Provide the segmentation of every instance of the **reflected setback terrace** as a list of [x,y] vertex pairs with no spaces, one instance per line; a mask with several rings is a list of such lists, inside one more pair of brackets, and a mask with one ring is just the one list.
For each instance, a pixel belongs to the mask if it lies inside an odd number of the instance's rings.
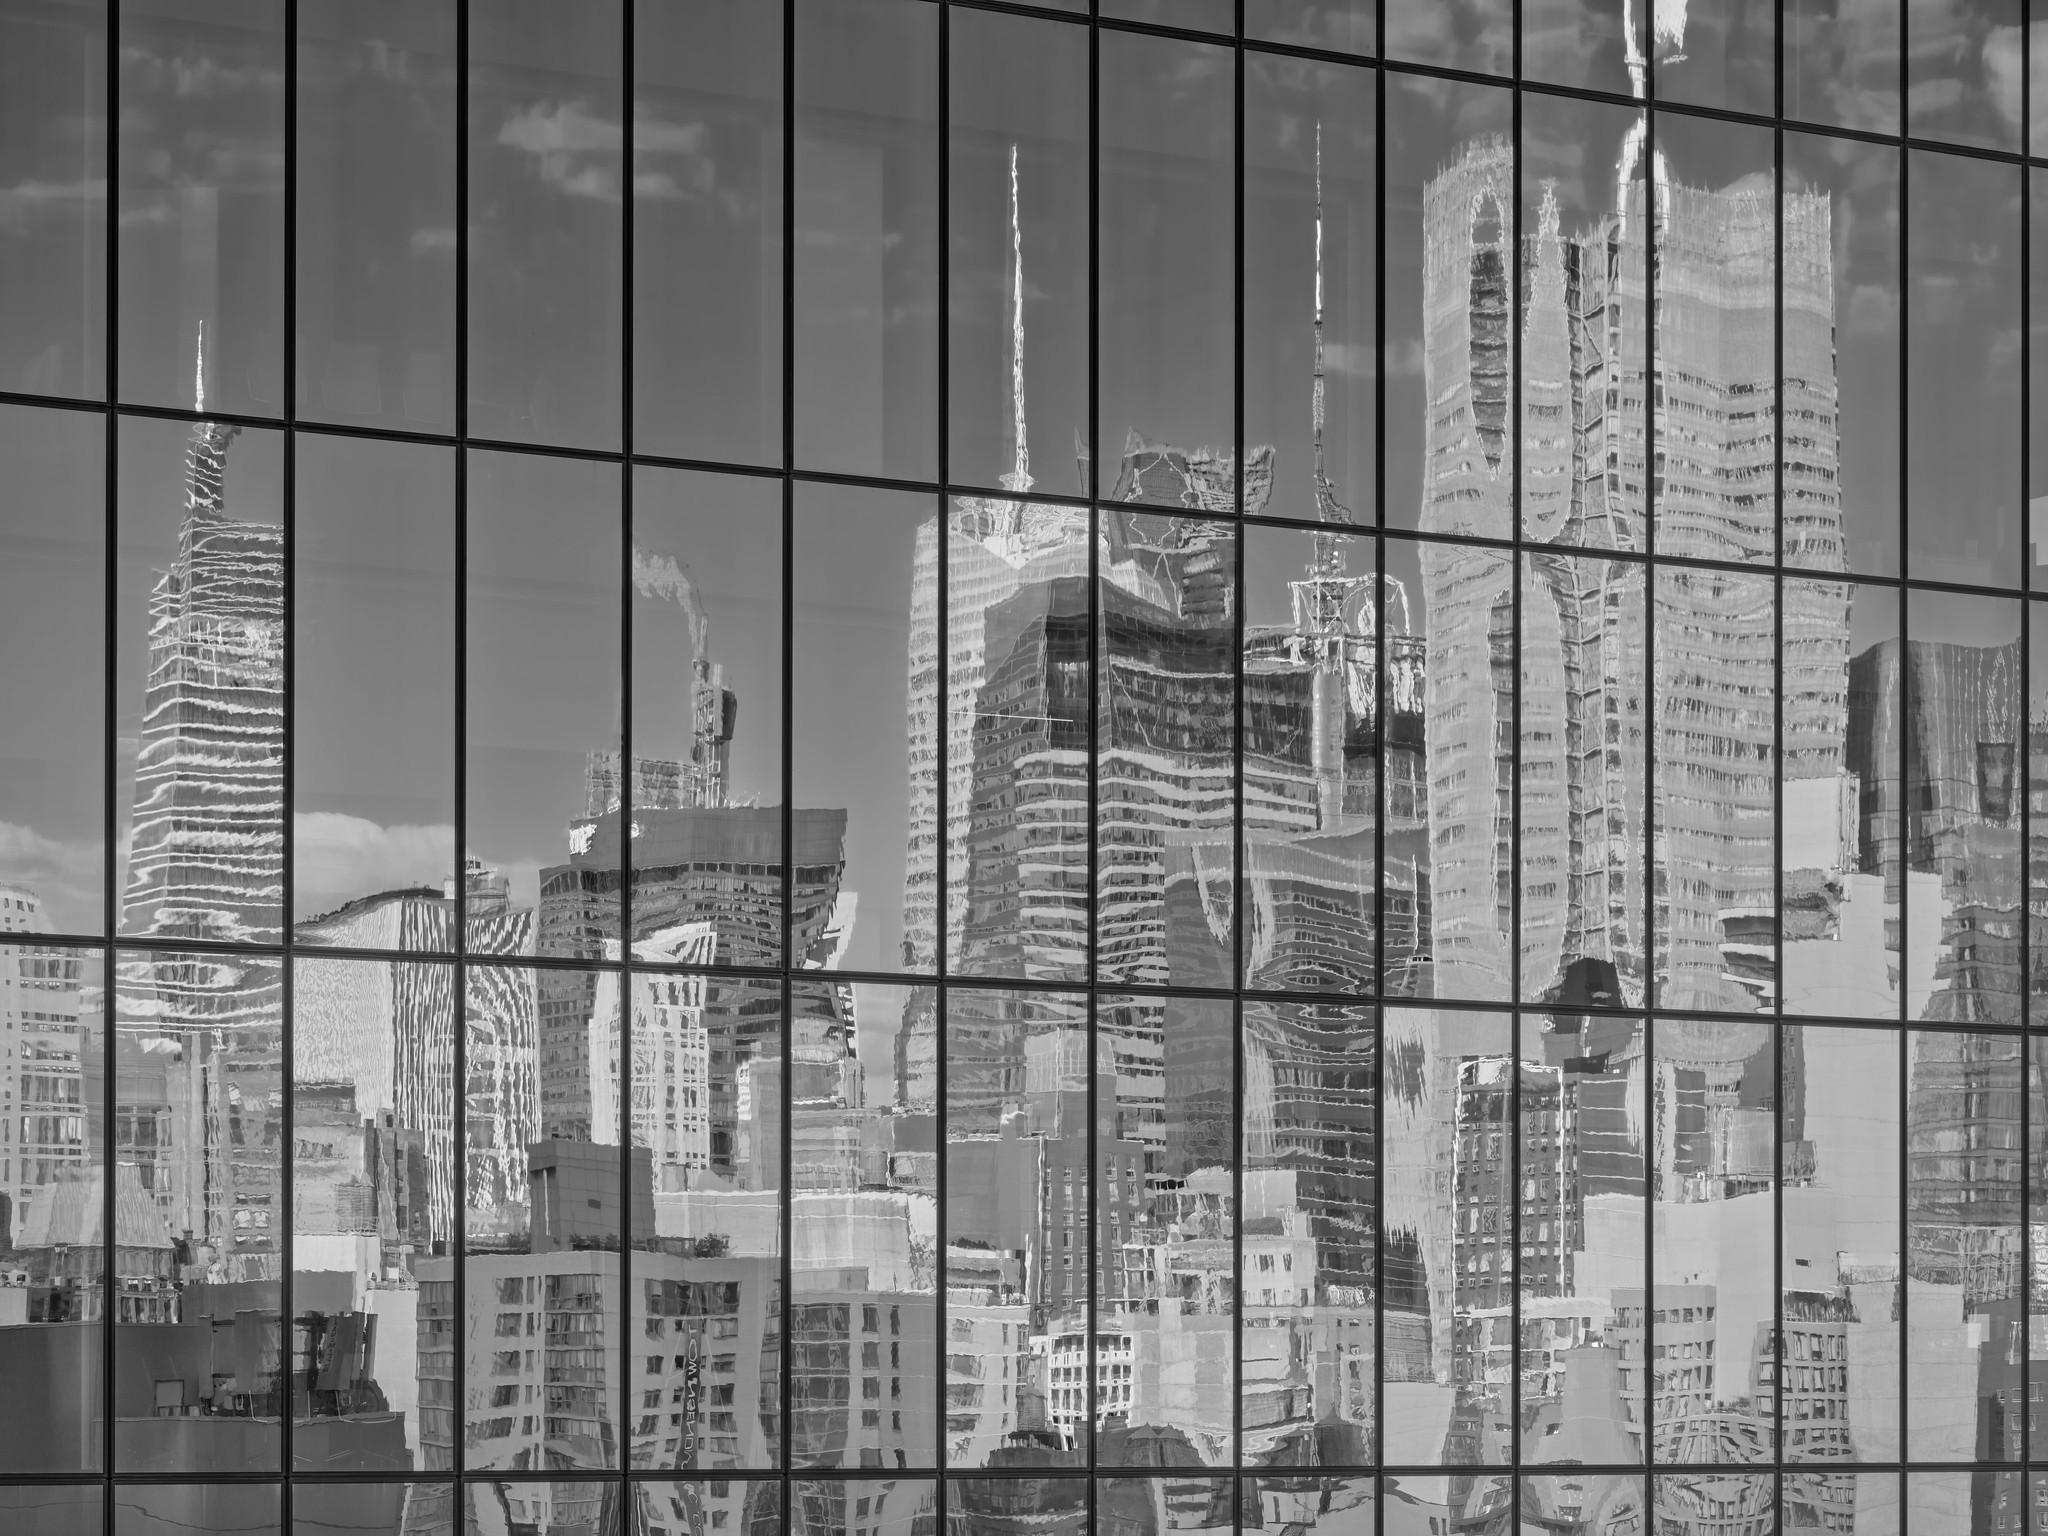
[[1053,0],[0,0],[0,1383],[0,1529],[37,1536],[772,1536],[1297,1530],[1323,1536],[1992,1536],[2048,1529],[2048,1003],[2048,589],[2035,518],[2048,436],[2048,45],[2019,1]]

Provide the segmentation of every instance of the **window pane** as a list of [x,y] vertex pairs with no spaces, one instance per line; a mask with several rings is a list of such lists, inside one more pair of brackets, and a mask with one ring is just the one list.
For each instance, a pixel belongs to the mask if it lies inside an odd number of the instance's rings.
[[[632,1284],[638,1329],[629,1318],[625,1408],[633,1468],[727,1470],[777,1466],[781,1455],[783,1121],[785,1048],[781,983],[773,979],[741,980],[653,969],[597,978],[595,1039],[620,1039],[620,991],[631,996],[630,1114],[634,1181]],[[648,966],[700,959],[710,946],[702,924],[682,924],[635,943],[633,959]],[[592,1083],[589,1112],[599,1141],[618,1110],[617,1069],[607,1061]],[[564,1040],[558,1060],[574,1059],[576,1040]],[[559,1083],[574,1079],[573,1067],[549,1071]]]
[[93,934],[104,930],[105,645],[106,576],[105,423],[94,414],[0,406],[0,457],[9,467],[0,485],[0,652],[12,660],[0,670],[0,716],[9,722],[0,768],[0,878],[17,888],[10,899],[33,901],[41,931]]
[[[1099,35],[1098,325],[1100,346],[1096,443],[1080,452],[1093,460],[1096,492],[1117,501],[1144,501],[1223,512],[1236,510],[1239,475],[1234,415],[1234,229],[1232,53],[1216,45],[1105,31]],[[1271,449],[1243,469],[1245,508],[1262,509],[1270,482]]]
[[1252,54],[1245,72],[1245,245],[1243,355],[1245,429],[1249,443],[1270,448],[1271,496],[1259,510],[1306,520],[1376,522],[1375,441],[1377,432],[1376,319],[1375,76],[1367,70]]
[[[1071,444],[1086,435],[1088,414],[1089,268],[1087,105],[1088,34],[1080,27],[963,8],[951,13],[949,477],[956,482],[1022,492],[1036,483],[1057,494],[1088,494],[1068,462]],[[1029,454],[1033,444],[1041,454],[1034,472]]]
[[1761,1408],[1779,1361],[1772,1336],[1775,1286],[1771,1271],[1777,1166],[1774,1113],[1779,1071],[1770,1030],[1763,1022],[1659,1019],[1651,1026],[1651,1093],[1655,1144],[1653,1285],[1648,1317],[1639,1290],[1616,1293],[1616,1307],[1628,1315],[1619,1329],[1624,1357],[1649,1361],[1649,1388],[1655,1397],[1653,1460],[1659,1464],[1770,1462],[1776,1452],[1775,1422]]
[[121,933],[229,942],[278,942],[283,922],[284,554],[281,433],[225,425],[125,418],[120,425],[116,681]]
[[1091,1440],[1085,1343],[1090,1317],[1089,1037],[1086,998],[1056,993],[959,990],[948,994],[945,1111],[947,1339],[945,1455],[955,1469],[1005,1464],[1021,1436],[1043,1437],[1056,1456],[1078,1463]]
[[1514,294],[1509,267],[1515,188],[1511,93],[1490,87],[1411,76],[1389,76],[1386,105],[1384,256],[1385,521],[1389,526],[1505,538],[1512,532],[1508,415]]
[[1170,25],[1182,28],[1230,34],[1235,28],[1233,0],[1100,0],[1098,12],[1102,17]]
[[1246,986],[1305,992],[1366,992],[1374,988],[1377,939],[1376,847],[1379,716],[1384,695],[1378,686],[1376,549],[1368,537],[1255,527],[1246,530],[1245,558],[1248,598],[1243,654],[1245,901],[1242,961]]
[[1378,1234],[1378,1037],[1370,1007],[1256,1002],[1244,1006],[1241,1023],[1243,1180],[1240,1459],[1249,1465],[1300,1466],[1311,1447],[1330,1464],[1370,1465],[1376,1450],[1375,1316]]
[[283,409],[283,328],[285,15],[278,7],[255,0],[152,0],[120,9],[119,373],[121,398],[152,405],[276,416]]
[[802,0],[796,9],[795,282],[795,454],[800,467],[929,481],[937,468],[938,293],[937,9],[895,0]]
[[938,1485],[930,1479],[799,1479],[791,1482],[787,1529],[791,1536],[831,1536],[858,1528],[862,1519],[876,1522],[872,1529],[913,1531],[936,1528]]
[[743,463],[779,464],[782,458],[783,46],[781,7],[730,0],[681,7],[634,0],[633,264],[634,443],[643,452]]
[[[294,1460],[297,1470],[404,1472],[421,1463],[428,1442],[446,1444],[447,1406],[438,1389],[447,1380],[449,1339],[419,1305],[421,1269],[452,1252],[458,1196],[455,1154],[455,975],[450,965],[302,957],[294,968],[291,1048],[293,1156],[292,1227],[295,1382]],[[416,901],[400,920],[436,917],[445,947],[448,904]],[[384,1506],[372,1498],[365,1514]]]
[[0,267],[10,275],[0,298],[0,387],[29,393],[97,397],[105,388],[106,82],[106,10],[101,0],[57,0],[53,3],[9,5],[0,15],[0,57],[8,60],[9,91],[0,111],[0,186],[8,189],[9,216],[0,223]]
[[1895,722],[1903,703],[1899,690],[1900,594],[1895,587],[1790,579],[1783,584],[1783,754],[1781,875],[1784,906],[1784,1011],[1800,1015],[1899,1018],[1900,747]]
[[651,1536],[658,1531],[667,1536],[710,1536],[714,1531],[765,1532],[781,1529],[782,1493],[779,1481],[720,1480],[716,1481],[640,1482],[629,1485],[627,1497],[634,1507],[630,1529],[634,1536]]
[[[1522,72],[1528,80],[1640,96],[1643,70],[1643,31],[1646,9],[1621,0],[1521,0]],[[1526,107],[1534,98],[1524,98]]]
[[1510,1450],[1514,1340],[1507,1324],[1516,1280],[1512,1219],[1514,1196],[1509,1099],[1514,1055],[1512,1018],[1501,1013],[1391,1008],[1383,1013],[1386,1051],[1383,1146],[1382,1387],[1386,1424],[1381,1459],[1396,1465],[1468,1465],[1505,1462]]
[[1083,1536],[1089,1525],[1089,1480],[1080,1477],[976,1478],[956,1475],[946,1482],[947,1528],[964,1536],[990,1536],[1012,1529],[1020,1516],[1028,1519],[1031,1529],[1053,1536]]
[[1462,0],[1450,5],[1431,0],[1383,0],[1386,54],[1389,59],[1505,76],[1513,72],[1513,0]]
[[22,1485],[0,1488],[0,1515],[4,1515],[9,1529],[23,1536],[104,1536],[103,1485]]
[[[466,1512],[466,1529],[480,1531],[527,1529],[538,1531],[571,1530],[591,1536],[626,1536],[622,1522],[621,1485],[615,1481],[522,1481],[466,1482],[460,1486]],[[551,1469],[562,1464],[550,1461]]]
[[126,1485],[113,1494],[113,1536],[181,1536],[195,1529],[240,1536],[276,1536],[280,1529],[281,1492],[277,1485],[184,1483],[168,1485]]
[[[102,1471],[104,1441],[103,1356],[109,1300],[103,1221],[108,1171],[103,1097],[107,1068],[104,970],[102,952],[28,943],[0,945],[0,1024],[9,1042],[0,1072],[9,1125],[0,1143],[0,1200],[8,1244],[6,1306],[8,1369],[23,1397],[0,1449],[0,1468],[9,1473],[52,1474]],[[172,1238],[152,1208],[139,1203],[116,1207],[132,1218],[120,1237],[121,1270],[115,1308],[124,1323],[146,1315],[173,1289]],[[0,886],[0,923],[16,937],[36,926],[31,897],[18,887]],[[117,1200],[143,1187],[126,1146],[134,1126],[123,1116],[116,1123],[124,1155],[114,1168]],[[39,1513],[53,1535],[86,1512],[68,1510],[77,1493],[51,1488],[52,1503]],[[34,1512],[12,1516],[37,1529]]]
[[621,822],[603,770],[619,747],[620,573],[618,466],[554,458],[475,453],[470,457],[468,535],[467,847],[465,869],[472,913],[540,913],[540,953],[593,959],[618,938]]
[[398,915],[409,904],[434,907],[454,873],[455,494],[452,450],[301,433],[297,443],[294,539],[294,706],[293,909],[297,942],[379,948],[446,948],[453,938],[444,918],[427,930]]
[[[632,927],[636,939],[661,938],[675,928],[710,924],[718,964],[773,967],[782,953],[783,777],[782,488],[775,480],[639,467],[634,472]],[[594,769],[606,807],[618,806],[617,753],[607,751]]]
[[1907,162],[1907,572],[1911,577],[2011,586],[2020,582],[2020,180],[2018,168],[1980,159],[1915,151]]
[[1244,0],[1243,13],[1246,40],[1284,43],[1333,51],[1369,54],[1374,51],[1378,0]]
[[1106,513],[1098,559],[1099,661],[1096,750],[1096,964],[1099,979],[1130,984],[1227,986],[1234,966],[1236,700],[1238,691],[1236,530],[1228,523],[1127,512]]
[[454,426],[456,7],[452,0],[416,4],[390,0],[311,0],[298,11],[297,264],[297,410],[303,418],[446,432]]
[[468,430],[481,437],[604,448],[619,444],[623,148],[621,0],[595,0],[569,11],[537,0],[479,0],[469,17]]
[[283,972],[275,960],[161,951],[127,954],[116,963],[115,1018],[116,1142],[128,1151],[113,1170],[136,1236],[128,1259],[144,1277],[123,1300],[116,1319],[115,1454],[117,1472],[193,1473],[278,1472],[286,1367],[282,1322],[286,1207],[281,1143],[284,1129]]
[[[1893,1300],[1899,1282],[1895,1255],[1900,1227],[1899,1051],[1891,1031],[1810,1026],[1786,1029],[1780,1049],[1787,1090],[1780,1115],[1783,1210],[1779,1283],[1785,1328],[1782,1393],[1786,1459],[1797,1462],[1891,1461],[1900,1453],[1899,1328]],[[1863,1517],[1860,1492],[1856,1500],[1859,1531]]]
[[1906,0],[1906,87],[1909,135],[2012,151],[2020,150],[2023,59],[2021,0]]
[[1900,46],[1900,6],[1897,0],[1861,5],[1836,0],[1789,0],[1781,12],[1784,55],[1784,113],[1791,120],[1891,134],[1899,132]]
[[1656,71],[1655,90],[1660,99],[1763,115],[1773,112],[1778,0],[1694,0],[1683,10],[1672,7],[1653,16],[1651,58]]
[[[1086,980],[1089,921],[1088,753],[1090,693],[1089,516],[1082,508],[960,497],[953,502],[948,531],[946,782],[947,967],[952,973],[1066,982]],[[936,731],[936,633],[920,602],[913,627],[911,848],[906,897],[906,942],[925,955],[935,901],[936,776],[924,746]]]
[[[1229,1466],[1235,1458],[1237,1291],[1241,1273],[1256,1272],[1263,1244],[1242,1250],[1245,1270],[1237,1274],[1235,1016],[1228,1000],[1151,1000],[1112,996],[1097,999],[1095,1054],[1096,1174],[1096,1457],[1098,1466]],[[1296,1280],[1295,1303],[1310,1282],[1305,1273]]]
[[450,1484],[383,1482],[328,1483],[295,1498],[291,1536],[413,1536],[420,1532],[451,1529],[455,1488]]
[[797,963],[809,967],[930,971],[935,965],[932,907],[909,905],[908,856],[919,763],[935,774],[936,671],[917,667],[917,657],[936,651],[938,518],[931,498],[847,487],[803,485],[795,506],[792,744],[796,883],[790,936]]

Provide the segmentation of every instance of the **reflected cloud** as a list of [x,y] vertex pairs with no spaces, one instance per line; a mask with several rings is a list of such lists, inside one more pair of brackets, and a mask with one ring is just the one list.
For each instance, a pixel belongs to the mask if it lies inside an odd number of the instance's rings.
[[581,100],[533,104],[509,115],[496,136],[496,143],[534,155],[539,160],[538,173],[543,183],[567,195],[617,203],[622,197],[616,165],[592,163],[594,157],[616,158],[623,150],[623,125],[601,115]]
[[322,911],[370,891],[395,890],[408,887],[439,887],[452,865],[455,829],[449,824],[384,826],[368,819],[336,812],[311,812],[293,816],[295,897],[301,911]]

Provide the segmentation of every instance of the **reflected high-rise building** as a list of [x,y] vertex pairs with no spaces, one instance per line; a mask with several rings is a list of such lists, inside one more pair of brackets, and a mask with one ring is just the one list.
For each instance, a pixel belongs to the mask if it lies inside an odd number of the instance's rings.
[[[1768,577],[1665,567],[1653,592],[1631,554],[1661,554],[1754,563],[1774,555],[1776,230],[1783,228],[1787,314],[1831,316],[1830,205],[1824,193],[1776,194],[1765,177],[1710,191],[1676,184],[1661,155],[1647,156],[1639,128],[1622,149],[1615,208],[1582,231],[1565,231],[1553,187],[1515,248],[1513,150],[1498,139],[1474,142],[1425,189],[1424,266],[1429,424],[1421,524],[1425,531],[1509,537],[1519,498],[1520,536],[1543,547],[1523,557],[1518,636],[1513,563],[1483,547],[1424,545],[1421,562],[1429,624],[1429,780],[1445,788],[1430,807],[1434,962],[1439,995],[1504,997],[1517,948],[1524,997],[1644,1003],[1652,982],[1666,1006],[1753,1012],[1775,989],[1773,807],[1778,632]],[[1833,338],[1823,325],[1787,325],[1784,372],[1798,381],[1799,428],[1787,450],[1787,535],[1798,563],[1819,572],[1845,568],[1836,482]],[[1793,583],[1782,622],[1809,649],[1846,636],[1847,611]],[[1786,700],[1788,740],[1839,718],[1843,684],[1820,669]],[[1525,389],[1517,454],[1507,378],[1518,290]],[[1648,377],[1647,238],[1658,246],[1656,374]],[[1658,471],[1652,476],[1646,395],[1655,384]],[[1513,714],[1516,645],[1522,682],[1519,743]],[[1520,824],[1522,868],[1515,870],[1508,829]]]

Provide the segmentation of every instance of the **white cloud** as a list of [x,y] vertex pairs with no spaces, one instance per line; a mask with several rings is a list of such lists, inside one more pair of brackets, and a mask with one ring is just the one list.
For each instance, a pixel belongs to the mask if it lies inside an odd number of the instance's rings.
[[0,881],[30,888],[41,898],[52,925],[60,931],[95,931],[102,923],[103,846],[97,841],[75,842],[53,839],[29,827],[0,821]]
[[455,833],[449,824],[383,826],[364,818],[333,812],[298,813],[294,818],[294,904],[300,913],[326,912],[354,898],[386,890],[422,886],[439,889],[453,870]]

